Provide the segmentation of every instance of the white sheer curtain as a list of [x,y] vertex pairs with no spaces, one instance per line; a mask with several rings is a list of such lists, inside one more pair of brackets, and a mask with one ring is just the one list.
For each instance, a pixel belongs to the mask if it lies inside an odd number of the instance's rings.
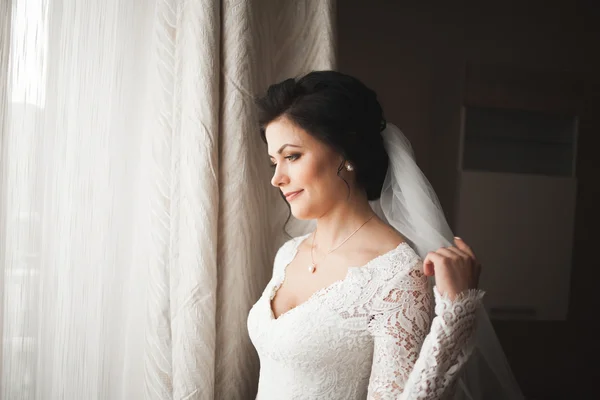
[[0,399],[248,399],[255,395],[259,363],[246,334],[246,314],[269,278],[272,257],[282,238],[281,220],[286,211],[276,193],[268,190],[270,169],[256,129],[252,97],[270,83],[311,70],[334,68],[334,1],[221,0],[0,0],[0,332],[1,338]]

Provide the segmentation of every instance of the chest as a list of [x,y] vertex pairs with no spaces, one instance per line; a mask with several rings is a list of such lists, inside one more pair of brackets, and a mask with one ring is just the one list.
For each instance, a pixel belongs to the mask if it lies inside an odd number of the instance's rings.
[[300,257],[289,265],[285,272],[284,280],[274,288],[274,294],[270,304],[274,317],[277,318],[304,303],[317,294],[328,289],[336,283],[342,281],[347,277],[349,268],[340,263],[331,262],[326,264],[317,265],[313,272],[309,271],[310,260]]
[[297,363],[306,361],[307,365],[338,363],[341,355],[355,362],[369,360],[373,350],[373,339],[368,330],[368,314],[353,308],[354,302],[348,302],[343,281],[335,283],[325,290],[319,291],[298,306],[274,319],[271,313],[269,296],[263,296],[250,311],[248,322],[249,334],[261,358]]

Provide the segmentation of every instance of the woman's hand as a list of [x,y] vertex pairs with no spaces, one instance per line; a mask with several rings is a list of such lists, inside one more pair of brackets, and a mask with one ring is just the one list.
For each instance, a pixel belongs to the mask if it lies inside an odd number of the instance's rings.
[[461,239],[456,236],[455,241],[456,246],[444,247],[433,252],[429,252],[423,261],[423,266],[425,275],[430,276],[435,276],[436,286],[441,295],[447,295],[452,301],[460,293],[466,290],[477,288],[481,267],[470,247]]

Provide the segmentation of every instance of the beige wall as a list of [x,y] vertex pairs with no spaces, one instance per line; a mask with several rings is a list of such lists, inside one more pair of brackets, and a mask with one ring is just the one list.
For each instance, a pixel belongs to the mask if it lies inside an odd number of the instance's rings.
[[531,398],[579,398],[570,389],[583,394],[592,384],[591,376],[600,376],[598,364],[590,355],[599,348],[592,340],[596,332],[589,326],[599,302],[596,293],[599,279],[600,259],[595,253],[599,237],[600,172],[596,134],[600,131],[598,112],[599,64],[596,60],[600,47],[600,37],[597,26],[598,14],[592,8],[593,2],[569,1],[552,2],[504,0],[492,7],[475,0],[446,2],[430,2],[338,0],[339,69],[361,79],[378,93],[388,120],[399,126],[413,143],[418,163],[433,183],[452,225],[455,217],[458,176],[457,169],[460,138],[460,108],[465,98],[465,68],[467,64],[488,64],[545,73],[582,81],[584,90],[577,95],[581,101],[577,109],[581,118],[577,168],[578,186],[575,237],[563,238],[575,242],[568,322],[496,322],[497,331],[518,379]]

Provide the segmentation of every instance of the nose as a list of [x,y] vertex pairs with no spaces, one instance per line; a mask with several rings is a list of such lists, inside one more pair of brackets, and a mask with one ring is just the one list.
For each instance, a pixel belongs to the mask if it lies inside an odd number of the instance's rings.
[[288,183],[289,183],[289,178],[281,169],[279,165],[274,168],[276,169],[275,170],[273,176],[271,180],[271,184],[275,187],[280,187]]

